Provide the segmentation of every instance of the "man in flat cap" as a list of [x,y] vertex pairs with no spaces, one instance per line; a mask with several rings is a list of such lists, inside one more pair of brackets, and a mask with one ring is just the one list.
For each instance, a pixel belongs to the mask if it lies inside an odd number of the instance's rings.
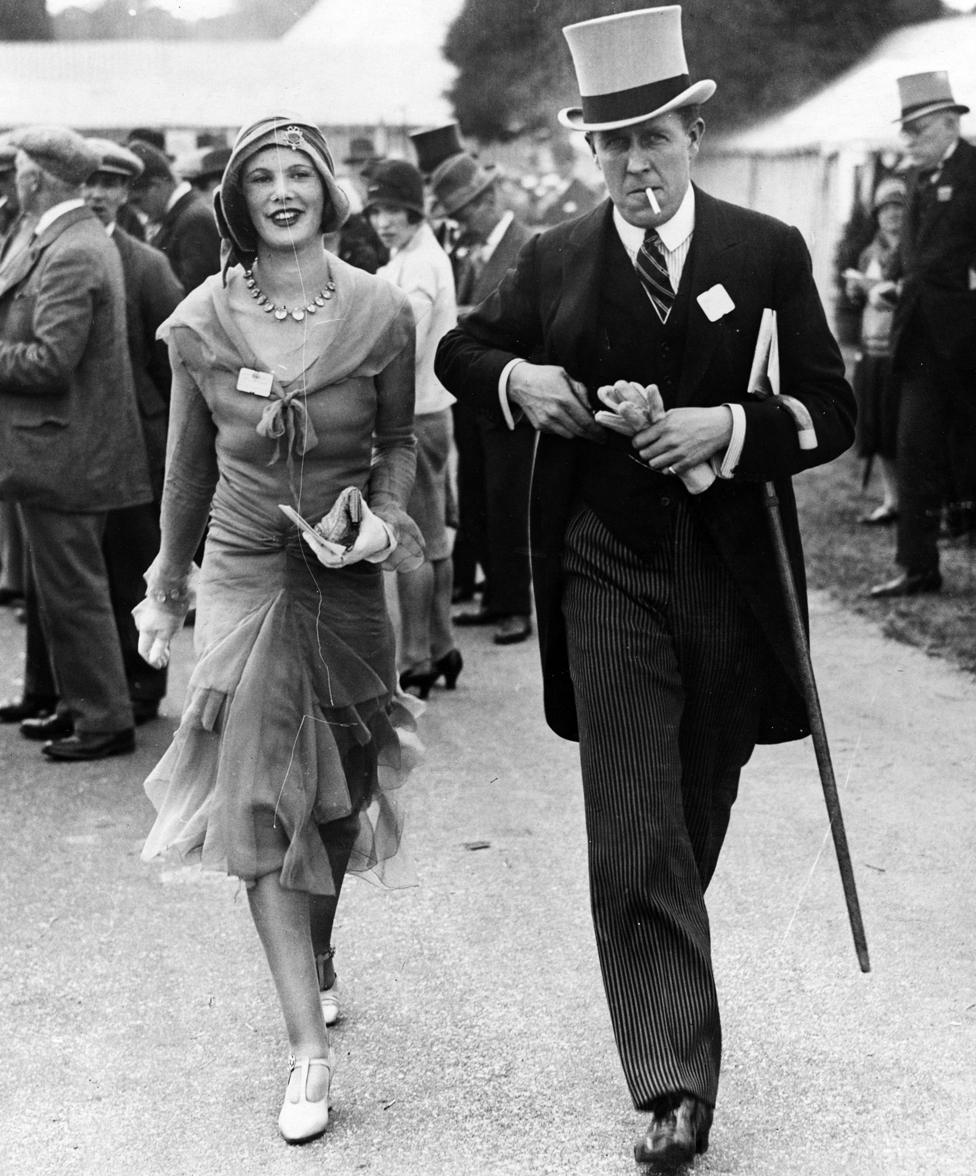
[[183,289],[163,252],[131,237],[115,220],[128,195],[130,183],[142,173],[142,163],[133,152],[108,140],[90,139],[89,144],[101,161],[84,185],[84,196],[116,246],[122,263],[126,300],[128,345],[153,495],[152,502],[109,512],[105,546],[113,602],[136,725],[155,717],[166,690],[167,668],[153,668],[138,654],[138,638],[131,612],[146,594],[143,574],[159,550],[159,516],[165,457],[171,378],[167,349],[156,337],[157,329],[183,299]]
[[130,203],[147,216],[155,230],[150,242],[166,255],[174,272],[188,294],[209,276],[220,271],[220,238],[210,201],[186,180],[177,181],[165,153],[148,143],[134,139],[126,145],[139,159],[143,166],[142,172],[130,185]]
[[910,162],[909,198],[901,244],[901,279],[877,285],[871,297],[896,300],[892,334],[893,369],[899,392],[897,471],[899,491],[896,560],[901,570],[896,577],[871,589],[874,598],[904,597],[941,590],[938,544],[943,503],[948,503],[948,527],[957,534],[976,533],[976,149],[960,136],[960,116],[970,109],[955,101],[946,72],[936,71],[899,77],[902,135]]
[[63,127],[32,127],[15,134],[17,183],[22,209],[37,217],[33,239],[0,282],[0,497],[17,502],[30,552],[42,626],[61,702],[56,714],[21,724],[24,735],[44,742],[43,753],[53,760],[88,760],[128,752],[134,748],[133,721],[102,548],[108,511],[150,501],[151,493],[126,340],[125,295],[118,252],[81,196],[82,185],[100,161],[80,136]]
[[[539,430],[530,503],[530,536],[547,721],[558,734],[580,742],[593,915],[600,961],[618,1048],[634,1105],[651,1116],[635,1155],[659,1171],[672,1171],[705,1150],[718,1088],[721,1034],[704,895],[718,860],[743,767],[757,743],[797,739],[809,730],[764,501],[764,482],[776,484],[796,586],[803,598],[803,564],[790,475],[838,456],[853,440],[854,400],[813,282],[808,252],[796,228],[708,196],[689,181],[705,128],[699,108],[716,90],[713,81],[690,81],[681,38],[680,8],[673,6],[604,17],[565,28],[583,96],[581,107],[563,110],[560,122],[587,135],[611,197],[595,210],[532,238],[495,292],[441,343],[436,371],[449,389],[499,420],[524,415]],[[756,342],[769,311],[777,317],[781,396],[749,395]],[[814,419],[816,438],[801,438],[792,412]]]
[[[507,645],[523,642],[531,633],[531,595],[528,544],[528,495],[535,433],[528,421],[520,421],[513,430],[503,422],[475,411],[472,405],[460,400],[454,410],[458,456],[458,501],[462,555],[466,550],[481,565],[485,578],[480,608],[456,616],[456,625],[492,625],[494,644]],[[459,225],[460,233],[453,255],[458,285],[458,303],[460,313],[483,301],[497,286],[533,233],[500,203],[494,167],[484,167],[464,151],[443,159],[430,176],[430,187],[436,201],[436,210]],[[466,575],[473,582],[473,566]]]

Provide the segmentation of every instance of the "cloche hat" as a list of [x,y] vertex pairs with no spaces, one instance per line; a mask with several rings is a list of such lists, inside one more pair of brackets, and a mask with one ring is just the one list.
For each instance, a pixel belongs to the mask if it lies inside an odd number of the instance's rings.
[[607,130],[632,125],[679,108],[707,101],[715,93],[716,83],[709,79],[691,83],[681,32],[681,6],[673,5],[611,15],[570,25],[562,29],[572,54],[581,96],[581,106],[565,108],[557,114],[561,124],[573,130],[592,131]]
[[333,159],[325,137],[316,125],[295,114],[277,114],[261,119],[240,131],[234,144],[219,187],[214,193],[214,210],[221,236],[232,246],[228,264],[254,257],[257,251],[258,241],[245,201],[242,184],[242,174],[245,163],[260,151],[269,146],[276,146],[286,151],[301,151],[308,157],[321,179],[325,190],[322,230],[323,234],[337,231],[346,220],[349,212],[348,197],[336,181]]
[[381,160],[370,173],[366,199],[366,210],[373,206],[381,204],[414,212],[421,216],[425,216],[423,179],[419,170],[406,160]]
[[948,110],[962,114],[969,113],[969,107],[956,102],[952,94],[947,71],[930,71],[901,77],[897,81],[902,110],[899,118],[893,121],[904,124],[931,113]]

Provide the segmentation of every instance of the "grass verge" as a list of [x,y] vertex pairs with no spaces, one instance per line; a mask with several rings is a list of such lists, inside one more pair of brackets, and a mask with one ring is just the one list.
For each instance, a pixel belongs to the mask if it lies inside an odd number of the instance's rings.
[[863,526],[856,519],[881,501],[877,474],[864,494],[861,490],[862,462],[850,453],[833,463],[806,472],[794,479],[803,536],[809,586],[826,590],[853,611],[878,623],[886,635],[918,647],[932,655],[944,658],[976,676],[976,546],[963,541],[940,542],[943,592],[895,600],[872,601],[863,595],[870,586],[893,577],[899,570],[893,562],[895,539],[893,528]]

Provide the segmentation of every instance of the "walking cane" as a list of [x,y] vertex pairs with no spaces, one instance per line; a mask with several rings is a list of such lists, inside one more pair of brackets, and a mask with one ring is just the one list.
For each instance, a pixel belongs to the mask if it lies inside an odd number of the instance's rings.
[[769,481],[764,484],[764,499],[773,540],[778,573],[786,601],[791,633],[797,660],[803,697],[805,702],[845,898],[850,926],[861,971],[870,972],[869,956],[843,818],[816,684],[796,588],[791,569],[779,507],[779,499],[773,482]]

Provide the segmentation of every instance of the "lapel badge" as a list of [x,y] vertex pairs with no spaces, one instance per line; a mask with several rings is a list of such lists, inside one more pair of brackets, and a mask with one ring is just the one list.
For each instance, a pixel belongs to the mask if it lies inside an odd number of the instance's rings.
[[722,284],[717,284],[697,296],[697,301],[709,321],[714,323],[734,309],[734,303]]
[[941,185],[937,187],[936,196],[938,202],[947,202],[952,199],[953,191],[953,187],[950,185]]

